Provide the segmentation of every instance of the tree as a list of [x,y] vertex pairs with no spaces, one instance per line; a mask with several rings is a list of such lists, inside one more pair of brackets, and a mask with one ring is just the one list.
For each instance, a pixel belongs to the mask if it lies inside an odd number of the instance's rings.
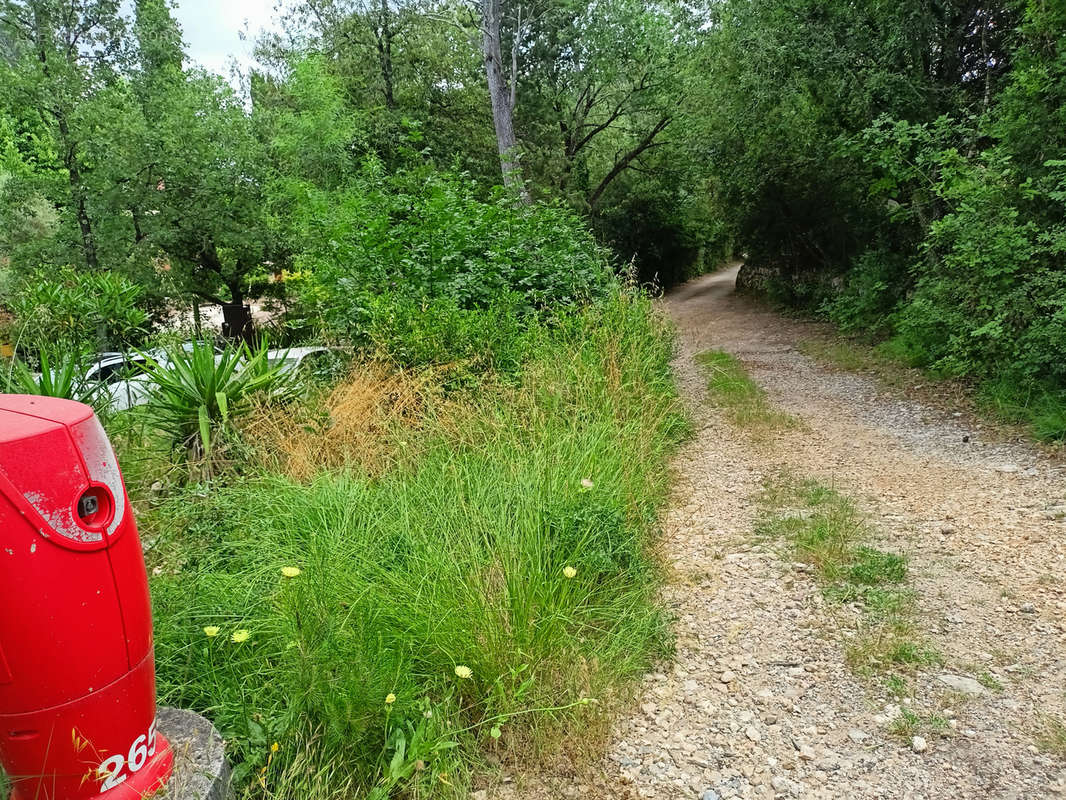
[[164,97],[160,117],[153,122],[151,155],[161,177],[154,191],[149,237],[152,244],[168,256],[175,284],[184,292],[223,306],[231,333],[244,336],[251,322],[244,305],[255,275],[263,275],[268,266],[279,270],[287,261],[287,249],[278,232],[278,223],[269,213],[268,186],[275,173],[270,153],[253,119],[225,80],[194,69]]
[[180,29],[174,19],[166,0],[135,0],[135,20],[133,28],[137,44],[138,65],[143,83],[150,84],[156,81],[172,79],[181,72],[184,58],[184,46]]
[[66,215],[71,215],[77,226],[82,264],[95,269],[101,262],[91,205],[92,201],[86,185],[86,172],[93,167],[85,162],[84,149],[93,121],[80,113],[83,102],[114,82],[128,55],[124,41],[125,23],[119,12],[119,0],[5,0],[0,6],[0,26],[5,32],[10,60],[4,82],[7,88],[5,101],[28,121],[35,117],[45,125],[54,142],[56,161],[67,177],[67,198],[52,197]]
[[652,6],[621,0],[588,4],[559,0],[532,6],[520,42],[522,52],[520,76],[523,101],[517,117],[520,136],[531,155],[531,168],[541,184],[553,184],[579,205],[594,209],[611,183],[628,170],[645,165],[649,154],[663,145],[663,135],[684,102],[685,84],[677,76],[692,47],[691,37],[684,34],[681,10],[665,3]]

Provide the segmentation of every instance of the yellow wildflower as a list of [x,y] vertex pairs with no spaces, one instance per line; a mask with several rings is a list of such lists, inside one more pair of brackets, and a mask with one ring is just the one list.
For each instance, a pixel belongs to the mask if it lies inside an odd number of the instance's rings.
[[468,679],[472,677],[472,671],[469,667],[462,665],[456,666],[454,671],[456,676],[462,679]]
[[284,577],[289,578],[294,578],[300,575],[301,571],[299,567],[291,566],[286,566],[281,568],[281,572]]
[[385,704],[389,705],[393,704],[397,699],[395,694],[389,692],[385,699]]
[[220,631],[220,627],[211,625],[212,626],[205,626],[203,629],[204,634],[208,637],[214,637],[218,635]]
[[234,632],[231,636],[231,641],[235,643],[241,643],[247,641],[250,637],[250,631],[245,629],[241,629]]
[[279,752],[280,746],[278,742],[274,742],[271,746],[271,754]]
[[577,570],[572,566],[567,566],[563,568],[563,575],[568,579],[573,579],[577,574]]

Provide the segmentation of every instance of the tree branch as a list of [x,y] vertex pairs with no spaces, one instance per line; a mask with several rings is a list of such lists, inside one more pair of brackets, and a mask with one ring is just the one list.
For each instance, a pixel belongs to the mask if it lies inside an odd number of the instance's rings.
[[589,201],[590,207],[595,208],[603,193],[611,182],[621,174],[639,156],[654,145],[654,140],[671,122],[672,118],[664,115],[636,146],[622,156],[602,180],[590,196]]

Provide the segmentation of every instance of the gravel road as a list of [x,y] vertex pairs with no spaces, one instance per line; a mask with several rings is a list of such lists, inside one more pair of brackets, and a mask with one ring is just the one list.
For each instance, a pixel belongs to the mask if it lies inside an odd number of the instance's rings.
[[[812,328],[748,302],[733,292],[737,266],[682,285],[663,301],[680,334],[677,379],[691,406],[697,432],[677,456],[674,499],[664,518],[663,557],[671,569],[664,600],[676,616],[677,655],[669,671],[647,675],[638,707],[617,723],[604,760],[592,771],[564,769],[513,784],[499,796],[639,798],[993,798],[997,800],[1066,797],[1066,762],[1036,746],[1048,715],[1066,721],[1066,468],[1024,444],[988,440],[983,431],[947,409],[927,408],[878,386],[872,379],[818,366],[795,349]],[[856,677],[844,663],[844,647],[856,621],[845,609],[824,602],[812,576],[752,535],[762,481],[785,470],[829,484],[854,498],[877,532],[878,547],[908,554],[920,612],[919,625],[945,662],[922,669],[913,680],[913,696],[895,697],[880,677]],[[714,347],[736,355],[777,406],[802,419],[802,427],[760,442],[733,428],[709,402],[694,356]],[[917,740],[892,733],[901,707],[921,717],[938,717],[941,723]]]

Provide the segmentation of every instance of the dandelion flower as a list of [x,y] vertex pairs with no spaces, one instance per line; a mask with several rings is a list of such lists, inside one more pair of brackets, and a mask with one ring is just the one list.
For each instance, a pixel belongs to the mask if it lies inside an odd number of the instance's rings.
[[472,670],[468,667],[464,665],[460,665],[455,667],[455,675],[461,679],[468,679],[472,677]]
[[393,704],[397,699],[395,693],[388,693],[385,699],[385,704],[389,705]]
[[209,638],[217,636],[220,632],[220,627],[212,625],[210,626],[205,626],[203,629],[204,634]]
[[270,751],[271,749],[271,753],[276,753],[280,750],[280,746],[278,742],[274,742],[271,746]]
[[587,478],[582,478],[580,484],[583,490],[587,491],[591,490],[594,486],[593,481]]
[[568,579],[573,579],[577,574],[577,570],[572,566],[565,566],[562,571],[564,576]]
[[250,632],[246,629],[241,629],[234,632],[231,636],[231,641],[235,643],[241,643],[247,641],[250,637]]
[[300,568],[293,566],[286,566],[281,568],[281,572],[284,577],[289,578],[295,578],[301,574]]

